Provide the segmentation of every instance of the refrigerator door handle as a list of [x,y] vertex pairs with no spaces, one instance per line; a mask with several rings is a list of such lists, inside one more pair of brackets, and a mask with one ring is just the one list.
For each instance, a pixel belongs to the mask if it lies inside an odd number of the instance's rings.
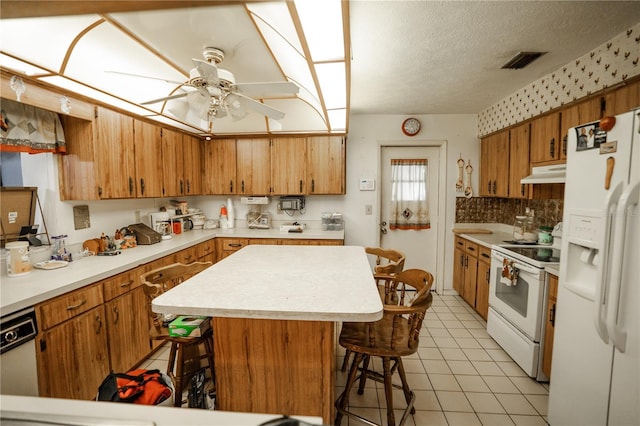
[[609,344],[609,338],[606,321],[606,312],[609,282],[610,280],[609,271],[611,238],[613,233],[614,219],[618,200],[622,191],[623,183],[619,181],[613,190],[608,193],[605,201],[604,218],[605,219],[603,237],[601,241],[600,260],[598,263],[598,280],[596,284],[595,311],[595,327],[598,334],[604,343]]
[[622,353],[625,353],[627,331],[617,324],[617,320],[620,315],[619,311],[623,272],[625,240],[627,232],[627,219],[632,213],[632,208],[638,204],[640,196],[640,181],[628,186],[621,195],[617,211],[618,222],[616,223],[614,237],[614,244],[612,253],[611,276],[611,286],[607,309],[607,328],[609,336],[614,346]]

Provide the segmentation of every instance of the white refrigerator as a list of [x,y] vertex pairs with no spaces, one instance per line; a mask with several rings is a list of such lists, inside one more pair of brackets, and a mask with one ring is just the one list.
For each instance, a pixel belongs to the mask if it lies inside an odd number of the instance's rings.
[[615,126],[607,133],[598,128],[598,122],[570,129],[567,148],[567,161],[560,270],[549,399],[548,420],[551,426],[580,425],[640,425],[640,360],[639,351],[640,329],[640,249],[640,217],[638,204],[640,180],[640,109],[616,116]]

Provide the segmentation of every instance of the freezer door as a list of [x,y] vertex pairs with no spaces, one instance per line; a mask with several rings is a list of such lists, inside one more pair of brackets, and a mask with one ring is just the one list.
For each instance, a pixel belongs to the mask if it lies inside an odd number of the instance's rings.
[[629,184],[622,194],[617,216],[618,221],[615,234],[612,268],[611,296],[609,302],[607,327],[614,349],[614,353],[608,425],[640,425],[640,331],[640,317],[639,313],[640,289],[639,279],[640,275],[640,209],[638,202],[640,187],[640,117],[636,115],[636,120],[632,150],[632,158]]

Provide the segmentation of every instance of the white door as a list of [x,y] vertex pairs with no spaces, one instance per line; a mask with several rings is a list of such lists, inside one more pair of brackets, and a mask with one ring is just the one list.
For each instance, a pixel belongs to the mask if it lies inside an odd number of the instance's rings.
[[[381,170],[380,179],[381,183],[380,204],[380,246],[384,248],[391,248],[402,252],[406,255],[405,269],[417,268],[429,271],[435,277],[434,290],[440,280],[437,268],[439,251],[443,249],[438,237],[439,188],[440,168],[439,160],[440,146],[418,146],[414,147],[394,146],[381,146]],[[391,188],[391,159],[427,159],[427,193],[429,205],[431,228],[418,230],[391,230],[388,225],[390,216]]]

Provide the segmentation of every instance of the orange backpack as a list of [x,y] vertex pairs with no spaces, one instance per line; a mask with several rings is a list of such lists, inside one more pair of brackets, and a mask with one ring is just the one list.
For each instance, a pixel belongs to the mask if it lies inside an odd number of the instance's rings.
[[111,372],[100,385],[97,400],[103,401],[127,402],[131,403],[149,405],[156,405],[171,397],[172,393],[171,388],[168,386],[159,370],[154,370],[136,369],[125,374]]

